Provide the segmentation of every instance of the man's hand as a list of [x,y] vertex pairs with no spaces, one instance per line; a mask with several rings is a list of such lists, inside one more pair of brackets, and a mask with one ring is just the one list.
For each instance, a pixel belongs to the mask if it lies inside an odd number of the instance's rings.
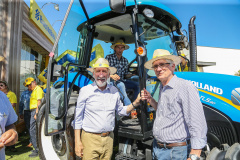
[[22,118],[23,120],[24,116],[22,114],[19,116],[21,120]]
[[142,101],[147,100],[148,103],[150,103],[150,102],[152,98],[152,97],[148,91],[144,88],[145,89],[141,91],[141,97]]
[[141,97],[140,93],[139,93],[135,101],[135,106],[141,105],[140,104],[140,102],[142,98]]
[[37,112],[34,116],[35,121],[37,118]]
[[110,79],[111,78],[115,81],[116,81],[120,80],[120,76],[119,76],[116,74],[112,75],[110,75]]
[[10,146],[15,144],[18,140],[18,136],[17,132],[13,129],[10,129],[8,130],[4,133],[2,135],[0,139],[0,150],[5,146]]
[[147,90],[144,88],[145,89],[141,91],[141,99],[142,101],[147,100],[147,103],[151,103],[150,104],[155,110],[157,110],[157,106],[158,104]]
[[[194,154],[198,156],[199,158],[201,154],[201,152],[203,150],[199,149],[191,149],[191,150],[190,154]],[[189,160],[191,160],[191,158],[186,159]]]
[[75,152],[77,156],[82,157],[83,157],[83,150],[84,148],[81,142],[79,142],[75,144]]

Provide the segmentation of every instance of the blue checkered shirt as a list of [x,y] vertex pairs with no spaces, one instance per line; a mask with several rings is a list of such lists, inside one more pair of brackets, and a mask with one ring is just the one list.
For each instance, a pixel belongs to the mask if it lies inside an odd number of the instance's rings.
[[109,63],[109,64],[111,67],[115,67],[117,70],[116,74],[120,76],[122,80],[126,78],[124,78],[125,74],[129,73],[128,72],[128,64],[129,64],[127,59],[126,58],[122,56],[120,60],[117,57],[115,53],[113,54],[107,55],[105,59],[107,59]]

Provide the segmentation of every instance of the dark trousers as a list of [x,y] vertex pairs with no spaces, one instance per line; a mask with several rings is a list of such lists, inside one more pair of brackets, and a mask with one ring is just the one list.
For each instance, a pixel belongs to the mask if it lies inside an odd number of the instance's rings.
[[134,91],[134,95],[132,101],[134,101],[137,97],[140,92],[140,90],[139,83],[135,81],[129,80],[124,81],[122,82],[124,83],[126,88],[129,89],[133,89]]
[[[28,132],[30,136],[30,123],[31,115],[31,111],[29,110],[24,110],[24,119],[25,125],[28,131]],[[31,136],[30,138],[30,144],[31,142]]]
[[30,138],[32,142],[32,144],[35,150],[35,152],[38,152],[37,142],[36,137],[36,120],[34,118],[35,112],[36,114],[36,109],[32,109],[31,111],[30,126]]

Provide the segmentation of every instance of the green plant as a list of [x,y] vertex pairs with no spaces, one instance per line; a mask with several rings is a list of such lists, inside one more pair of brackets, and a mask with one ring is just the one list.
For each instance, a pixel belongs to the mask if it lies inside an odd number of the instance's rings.
[[237,73],[236,71],[234,75],[236,76],[240,76],[240,70],[237,71]]

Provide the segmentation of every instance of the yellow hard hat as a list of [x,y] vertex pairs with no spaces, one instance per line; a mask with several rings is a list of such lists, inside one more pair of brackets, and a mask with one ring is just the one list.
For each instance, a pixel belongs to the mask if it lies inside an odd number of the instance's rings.
[[33,83],[34,79],[35,78],[29,77],[25,80],[24,85],[27,86],[31,84],[32,81]]
[[187,56],[183,53],[181,53],[181,56],[185,57]]

